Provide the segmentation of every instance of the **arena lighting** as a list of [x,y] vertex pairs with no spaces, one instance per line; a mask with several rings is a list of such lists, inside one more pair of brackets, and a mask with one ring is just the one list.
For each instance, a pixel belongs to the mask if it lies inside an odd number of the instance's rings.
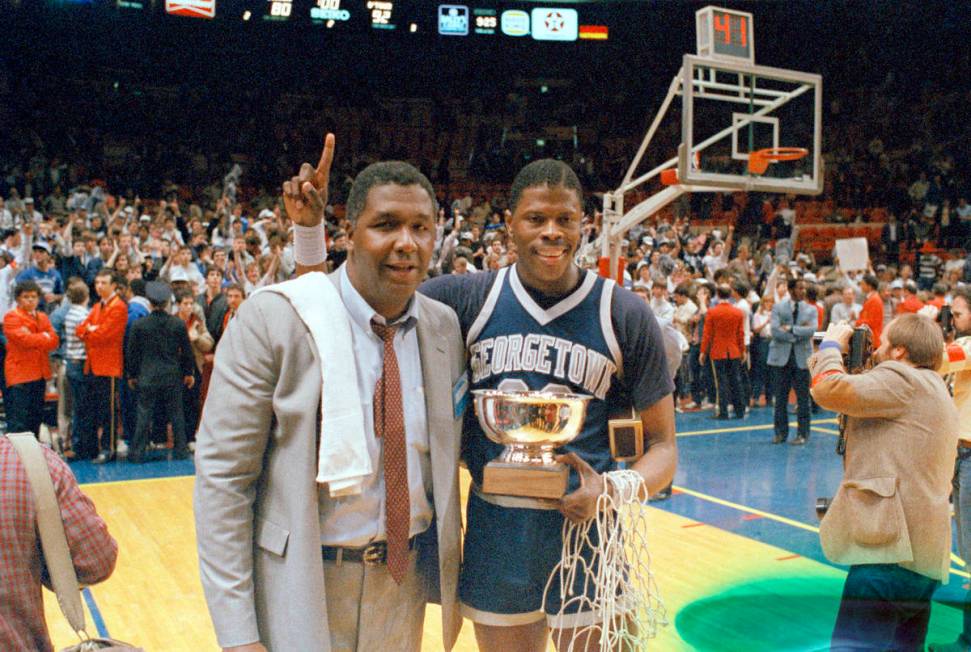
[[414,33],[418,31],[418,27],[416,23],[411,23],[409,27],[409,32]]
[[247,10],[243,12],[242,19],[245,21],[249,21],[252,15],[250,11],[248,10]]

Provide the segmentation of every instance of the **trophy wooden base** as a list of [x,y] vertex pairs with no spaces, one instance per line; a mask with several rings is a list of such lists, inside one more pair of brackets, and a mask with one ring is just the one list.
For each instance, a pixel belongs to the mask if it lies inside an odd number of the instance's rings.
[[546,466],[518,464],[492,461],[484,467],[482,491],[486,493],[526,497],[560,499],[566,491],[569,477],[569,467],[561,463]]

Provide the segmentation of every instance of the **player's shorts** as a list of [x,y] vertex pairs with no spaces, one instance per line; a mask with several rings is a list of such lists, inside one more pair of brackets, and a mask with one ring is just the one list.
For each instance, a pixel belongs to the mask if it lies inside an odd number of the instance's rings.
[[[559,575],[551,582],[546,606],[542,598],[550,576],[562,556],[562,530],[564,518],[557,510],[531,509],[499,506],[486,501],[473,490],[469,495],[462,571],[460,576],[459,589],[463,615],[474,622],[497,626],[510,626],[530,624],[546,619],[551,628],[583,627],[595,623],[596,617],[593,611],[578,612],[579,605],[572,598],[585,592],[588,598],[593,599],[595,587],[591,584],[585,587],[582,573],[577,573],[577,580],[563,615],[557,616],[561,608]],[[580,554],[589,564],[594,552],[586,546]],[[591,538],[596,543],[596,530],[592,527]]]

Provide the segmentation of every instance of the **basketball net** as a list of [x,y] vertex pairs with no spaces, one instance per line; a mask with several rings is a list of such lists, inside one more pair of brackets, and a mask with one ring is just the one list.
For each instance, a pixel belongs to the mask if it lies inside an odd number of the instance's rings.
[[[553,570],[544,591],[543,602],[545,608],[554,580],[558,579],[560,608],[556,615],[558,620],[568,620],[573,613],[588,612],[595,614],[595,623],[582,627],[557,629],[556,649],[560,652],[579,652],[589,648],[587,642],[600,645],[593,648],[605,652],[644,650],[659,626],[667,626],[666,612],[650,569],[650,556],[647,543],[646,509],[639,497],[646,492],[641,474],[631,470],[618,470],[604,474],[604,492],[598,497],[596,516],[578,525],[565,518],[562,531],[563,544],[561,560]],[[582,554],[584,550],[593,551],[589,562]],[[598,544],[593,541],[589,533],[596,530]],[[564,632],[573,631],[569,641],[565,640]]]

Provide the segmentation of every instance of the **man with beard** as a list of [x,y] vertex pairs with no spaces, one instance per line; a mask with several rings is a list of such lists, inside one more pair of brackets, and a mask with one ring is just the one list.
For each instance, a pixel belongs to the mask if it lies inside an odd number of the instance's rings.
[[930,616],[932,594],[950,572],[951,533],[949,495],[960,426],[958,412],[939,373],[945,346],[940,327],[925,315],[903,314],[888,324],[873,355],[874,367],[860,374],[849,374],[842,362],[854,329],[846,324],[831,324],[816,354],[809,360],[813,397],[822,407],[845,415],[845,451],[842,482],[820,525],[820,540],[827,559],[849,567],[832,638],[832,650],[922,650]]
[[[958,554],[967,562],[971,562],[971,287],[964,286],[953,290],[951,305],[953,324],[957,339],[947,347],[944,361],[938,372],[951,378],[954,401],[958,411],[960,425],[955,473],[953,480],[953,501],[956,524]],[[966,594],[963,609],[963,630],[957,640],[949,644],[931,644],[928,649],[932,652],[966,652],[971,650],[971,590]]]

